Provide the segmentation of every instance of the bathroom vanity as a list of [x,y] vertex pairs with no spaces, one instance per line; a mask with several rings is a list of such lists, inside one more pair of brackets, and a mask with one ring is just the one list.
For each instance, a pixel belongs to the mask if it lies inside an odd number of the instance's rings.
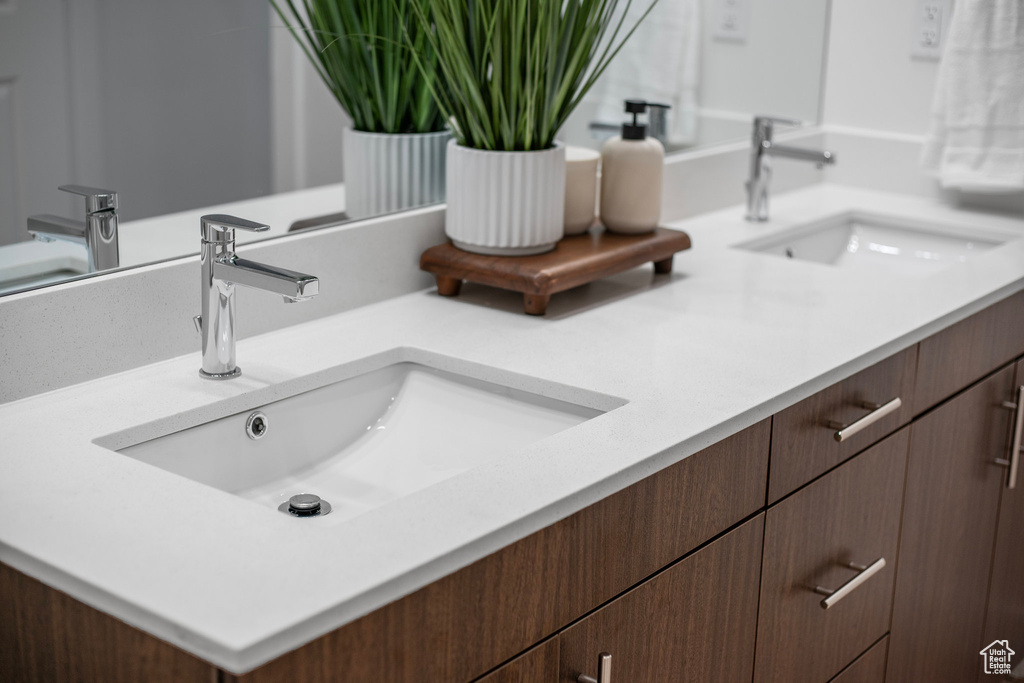
[[[677,223],[694,239],[694,249],[678,256],[672,276],[638,269],[553,300],[546,320],[523,316],[516,296],[467,285],[458,301],[419,291],[238,342],[243,377],[230,383],[202,383],[196,353],[4,404],[0,408],[6,438],[0,495],[0,607],[0,664],[14,681],[54,678],[72,670],[84,680],[123,680],[570,683],[578,681],[820,681],[985,680],[977,651],[995,639],[1024,644],[1021,526],[1024,522],[1024,474],[1018,474],[1024,394],[1024,227],[1020,220],[960,212],[923,199],[825,185],[778,197],[768,226],[746,224],[738,207]],[[589,419],[530,444],[480,460],[459,473],[352,517],[301,519],[116,451],[227,418],[404,361],[595,410]],[[944,225],[944,236],[969,234],[991,246],[944,269],[885,272],[759,252],[750,243],[869,210],[906,225]]]

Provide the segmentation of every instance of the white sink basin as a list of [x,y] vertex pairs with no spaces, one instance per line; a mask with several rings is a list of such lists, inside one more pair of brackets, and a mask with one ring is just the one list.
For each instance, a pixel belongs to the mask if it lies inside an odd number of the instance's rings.
[[738,248],[785,257],[833,265],[846,269],[883,270],[912,274],[927,274],[956,263],[961,263],[1006,241],[1006,237],[962,226],[940,225],[856,212],[848,212],[775,234],[736,245]]
[[[314,493],[333,506],[327,520],[347,519],[454,476],[601,414],[602,410],[553,399],[410,362],[399,362],[309,391],[118,450],[122,454],[275,509],[297,493]],[[264,414],[264,434],[255,440],[247,434],[248,417],[257,411]]]

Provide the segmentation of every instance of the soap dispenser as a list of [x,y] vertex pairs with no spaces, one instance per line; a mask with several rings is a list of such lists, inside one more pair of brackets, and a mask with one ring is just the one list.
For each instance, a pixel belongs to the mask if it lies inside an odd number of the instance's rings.
[[609,231],[626,234],[638,234],[652,231],[658,226],[660,219],[664,154],[664,148],[658,140],[647,136],[647,126],[638,122],[637,116],[647,111],[647,102],[639,100],[625,100],[625,111],[633,115],[632,123],[623,123],[622,134],[609,140],[602,149],[600,213],[601,222]]

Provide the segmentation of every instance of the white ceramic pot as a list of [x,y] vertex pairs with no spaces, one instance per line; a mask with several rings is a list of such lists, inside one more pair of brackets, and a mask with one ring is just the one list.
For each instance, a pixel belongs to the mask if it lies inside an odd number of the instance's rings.
[[446,146],[452,135],[447,131],[417,134],[396,134],[368,133],[346,128],[343,133],[343,159],[346,196],[346,213],[353,218],[362,218],[444,201],[445,197],[445,178]]
[[558,142],[550,149],[528,152],[485,151],[464,147],[451,140],[448,144],[446,233],[458,248],[476,253],[500,255],[528,255],[550,251],[564,235],[565,169],[565,147]]

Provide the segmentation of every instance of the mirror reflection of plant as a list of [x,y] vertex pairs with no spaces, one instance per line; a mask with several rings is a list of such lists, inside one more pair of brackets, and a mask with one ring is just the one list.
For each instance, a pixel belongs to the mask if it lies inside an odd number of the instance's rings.
[[[494,151],[533,151],[552,147],[556,133],[657,1],[653,0],[636,24],[623,34],[625,19],[633,0],[627,0],[623,9],[618,12],[619,0],[408,0],[419,22],[419,30],[406,35],[410,43],[426,37],[437,56],[436,64],[429,54],[416,60],[423,74],[437,73],[438,80],[431,85],[440,108],[453,123],[453,135],[461,146]],[[393,7],[407,4],[401,0],[391,0]]]
[[377,133],[425,133],[445,130],[446,123],[433,97],[436,57],[432,43],[410,6],[411,0],[275,0],[269,2],[295,38],[325,84],[352,120],[356,130]]

